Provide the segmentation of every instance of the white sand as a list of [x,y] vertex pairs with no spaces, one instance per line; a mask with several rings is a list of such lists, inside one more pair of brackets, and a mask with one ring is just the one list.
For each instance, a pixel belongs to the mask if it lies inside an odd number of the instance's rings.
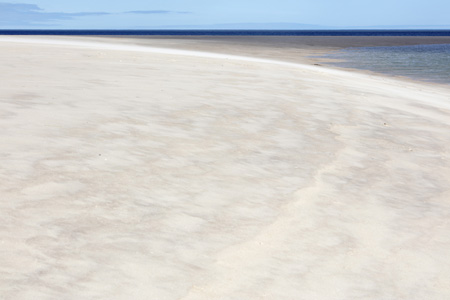
[[450,299],[450,88],[261,59],[194,52],[61,39],[1,37],[0,42],[0,220],[0,299],[419,299]]

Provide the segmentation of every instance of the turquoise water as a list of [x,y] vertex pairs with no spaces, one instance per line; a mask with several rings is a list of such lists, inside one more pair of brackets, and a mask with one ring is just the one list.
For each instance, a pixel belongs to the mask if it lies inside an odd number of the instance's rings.
[[337,66],[347,68],[353,68],[372,71],[395,76],[404,76],[420,80],[446,84],[450,84],[450,44],[441,44],[437,45],[422,45],[406,46],[384,47],[367,47],[349,48],[334,52],[324,57],[341,60],[330,64]]

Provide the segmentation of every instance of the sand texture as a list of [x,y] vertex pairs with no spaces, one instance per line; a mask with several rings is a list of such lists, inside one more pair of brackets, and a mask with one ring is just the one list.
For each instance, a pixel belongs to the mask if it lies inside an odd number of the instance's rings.
[[1,37],[0,48],[0,300],[51,299],[149,299],[164,300],[307,299],[346,300],[351,299],[416,300],[450,299],[450,88],[343,71],[264,59],[156,49],[97,40]]

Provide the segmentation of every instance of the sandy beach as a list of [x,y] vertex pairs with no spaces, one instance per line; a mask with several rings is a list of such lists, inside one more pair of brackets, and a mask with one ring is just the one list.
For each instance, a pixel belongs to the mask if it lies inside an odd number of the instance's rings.
[[[190,299],[293,299],[330,300],[367,299],[450,300],[450,87],[314,65],[312,55],[352,45],[414,44],[419,40],[310,38],[302,40],[251,40],[208,39],[39,37],[0,37],[0,220],[0,300],[45,299]],[[449,42],[447,38],[428,39],[429,43]]]

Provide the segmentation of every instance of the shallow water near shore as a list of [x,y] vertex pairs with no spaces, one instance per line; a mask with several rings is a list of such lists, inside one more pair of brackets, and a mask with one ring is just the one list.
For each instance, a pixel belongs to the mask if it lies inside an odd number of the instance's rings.
[[395,76],[404,76],[424,81],[447,84],[450,84],[450,44],[440,44],[436,45],[422,45],[402,46],[380,47],[354,47],[336,51],[324,56],[324,58],[338,60],[337,62],[331,62],[330,64],[336,66],[346,68],[353,68],[372,71]]

